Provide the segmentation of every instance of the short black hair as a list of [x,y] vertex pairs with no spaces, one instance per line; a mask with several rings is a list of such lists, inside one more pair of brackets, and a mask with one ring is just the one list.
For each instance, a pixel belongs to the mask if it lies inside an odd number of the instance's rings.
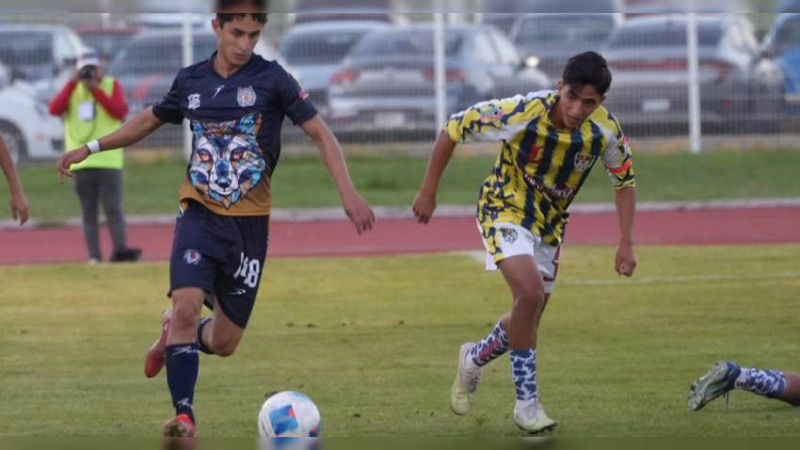
[[585,52],[572,57],[568,62],[564,71],[562,80],[564,84],[572,86],[580,87],[589,85],[594,87],[599,94],[604,96],[610,88],[612,81],[612,76],[605,58],[596,52]]
[[[217,0],[215,9],[217,12],[216,16],[221,28],[227,23],[250,15],[256,21],[265,25],[268,20],[268,15],[266,12],[268,9],[268,0]],[[250,12],[227,13],[219,12],[237,9]]]

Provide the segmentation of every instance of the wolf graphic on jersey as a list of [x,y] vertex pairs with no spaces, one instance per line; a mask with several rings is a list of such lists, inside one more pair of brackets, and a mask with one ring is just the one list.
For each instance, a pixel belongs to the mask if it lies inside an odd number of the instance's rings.
[[194,150],[190,163],[189,176],[192,186],[207,197],[228,209],[242,199],[260,183],[267,165],[256,139],[262,122],[260,114],[251,114],[236,120],[221,122],[192,122],[192,129],[194,136]]

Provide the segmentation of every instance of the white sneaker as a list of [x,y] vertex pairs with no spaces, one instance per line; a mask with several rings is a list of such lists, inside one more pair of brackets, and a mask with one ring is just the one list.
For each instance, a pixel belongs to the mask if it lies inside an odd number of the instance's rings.
[[476,366],[473,362],[468,359],[470,352],[475,344],[470,342],[462,345],[460,351],[459,356],[458,371],[451,390],[451,407],[454,413],[458,415],[467,415],[473,402],[482,373],[482,368]]
[[556,422],[548,417],[538,399],[535,399],[530,401],[524,402],[517,401],[514,412],[514,421],[521,429],[532,434],[536,434],[548,431],[553,431],[556,427]]

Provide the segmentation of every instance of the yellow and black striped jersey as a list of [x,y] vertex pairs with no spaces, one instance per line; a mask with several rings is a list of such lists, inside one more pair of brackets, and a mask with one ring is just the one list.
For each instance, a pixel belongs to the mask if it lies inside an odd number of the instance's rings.
[[478,202],[478,218],[486,234],[495,223],[512,223],[528,228],[550,245],[560,245],[569,216],[567,210],[598,159],[602,160],[616,189],[635,186],[632,156],[627,139],[618,122],[608,110],[601,106],[576,130],[558,129],[552,122],[549,113],[558,100],[557,91],[543,91],[510,98],[480,103],[451,117],[444,130],[454,142],[502,142],[502,148],[493,171],[484,182]]

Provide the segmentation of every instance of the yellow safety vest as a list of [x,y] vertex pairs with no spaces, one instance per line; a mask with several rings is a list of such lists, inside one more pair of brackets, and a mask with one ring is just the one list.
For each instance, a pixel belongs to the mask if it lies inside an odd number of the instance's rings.
[[[94,140],[116,131],[123,122],[111,116],[96,100],[91,92],[86,88],[84,84],[79,82],[70,97],[68,110],[64,117],[65,139],[65,150],[67,151],[79,148]],[[74,164],[70,167],[71,171],[86,169],[122,169],[124,162],[122,149],[109,149],[90,156],[84,161],[78,164]],[[110,98],[113,94],[115,81],[114,77],[104,77],[101,81],[99,87]],[[82,107],[84,116],[88,113],[87,108],[93,108],[94,120],[81,120]]]

